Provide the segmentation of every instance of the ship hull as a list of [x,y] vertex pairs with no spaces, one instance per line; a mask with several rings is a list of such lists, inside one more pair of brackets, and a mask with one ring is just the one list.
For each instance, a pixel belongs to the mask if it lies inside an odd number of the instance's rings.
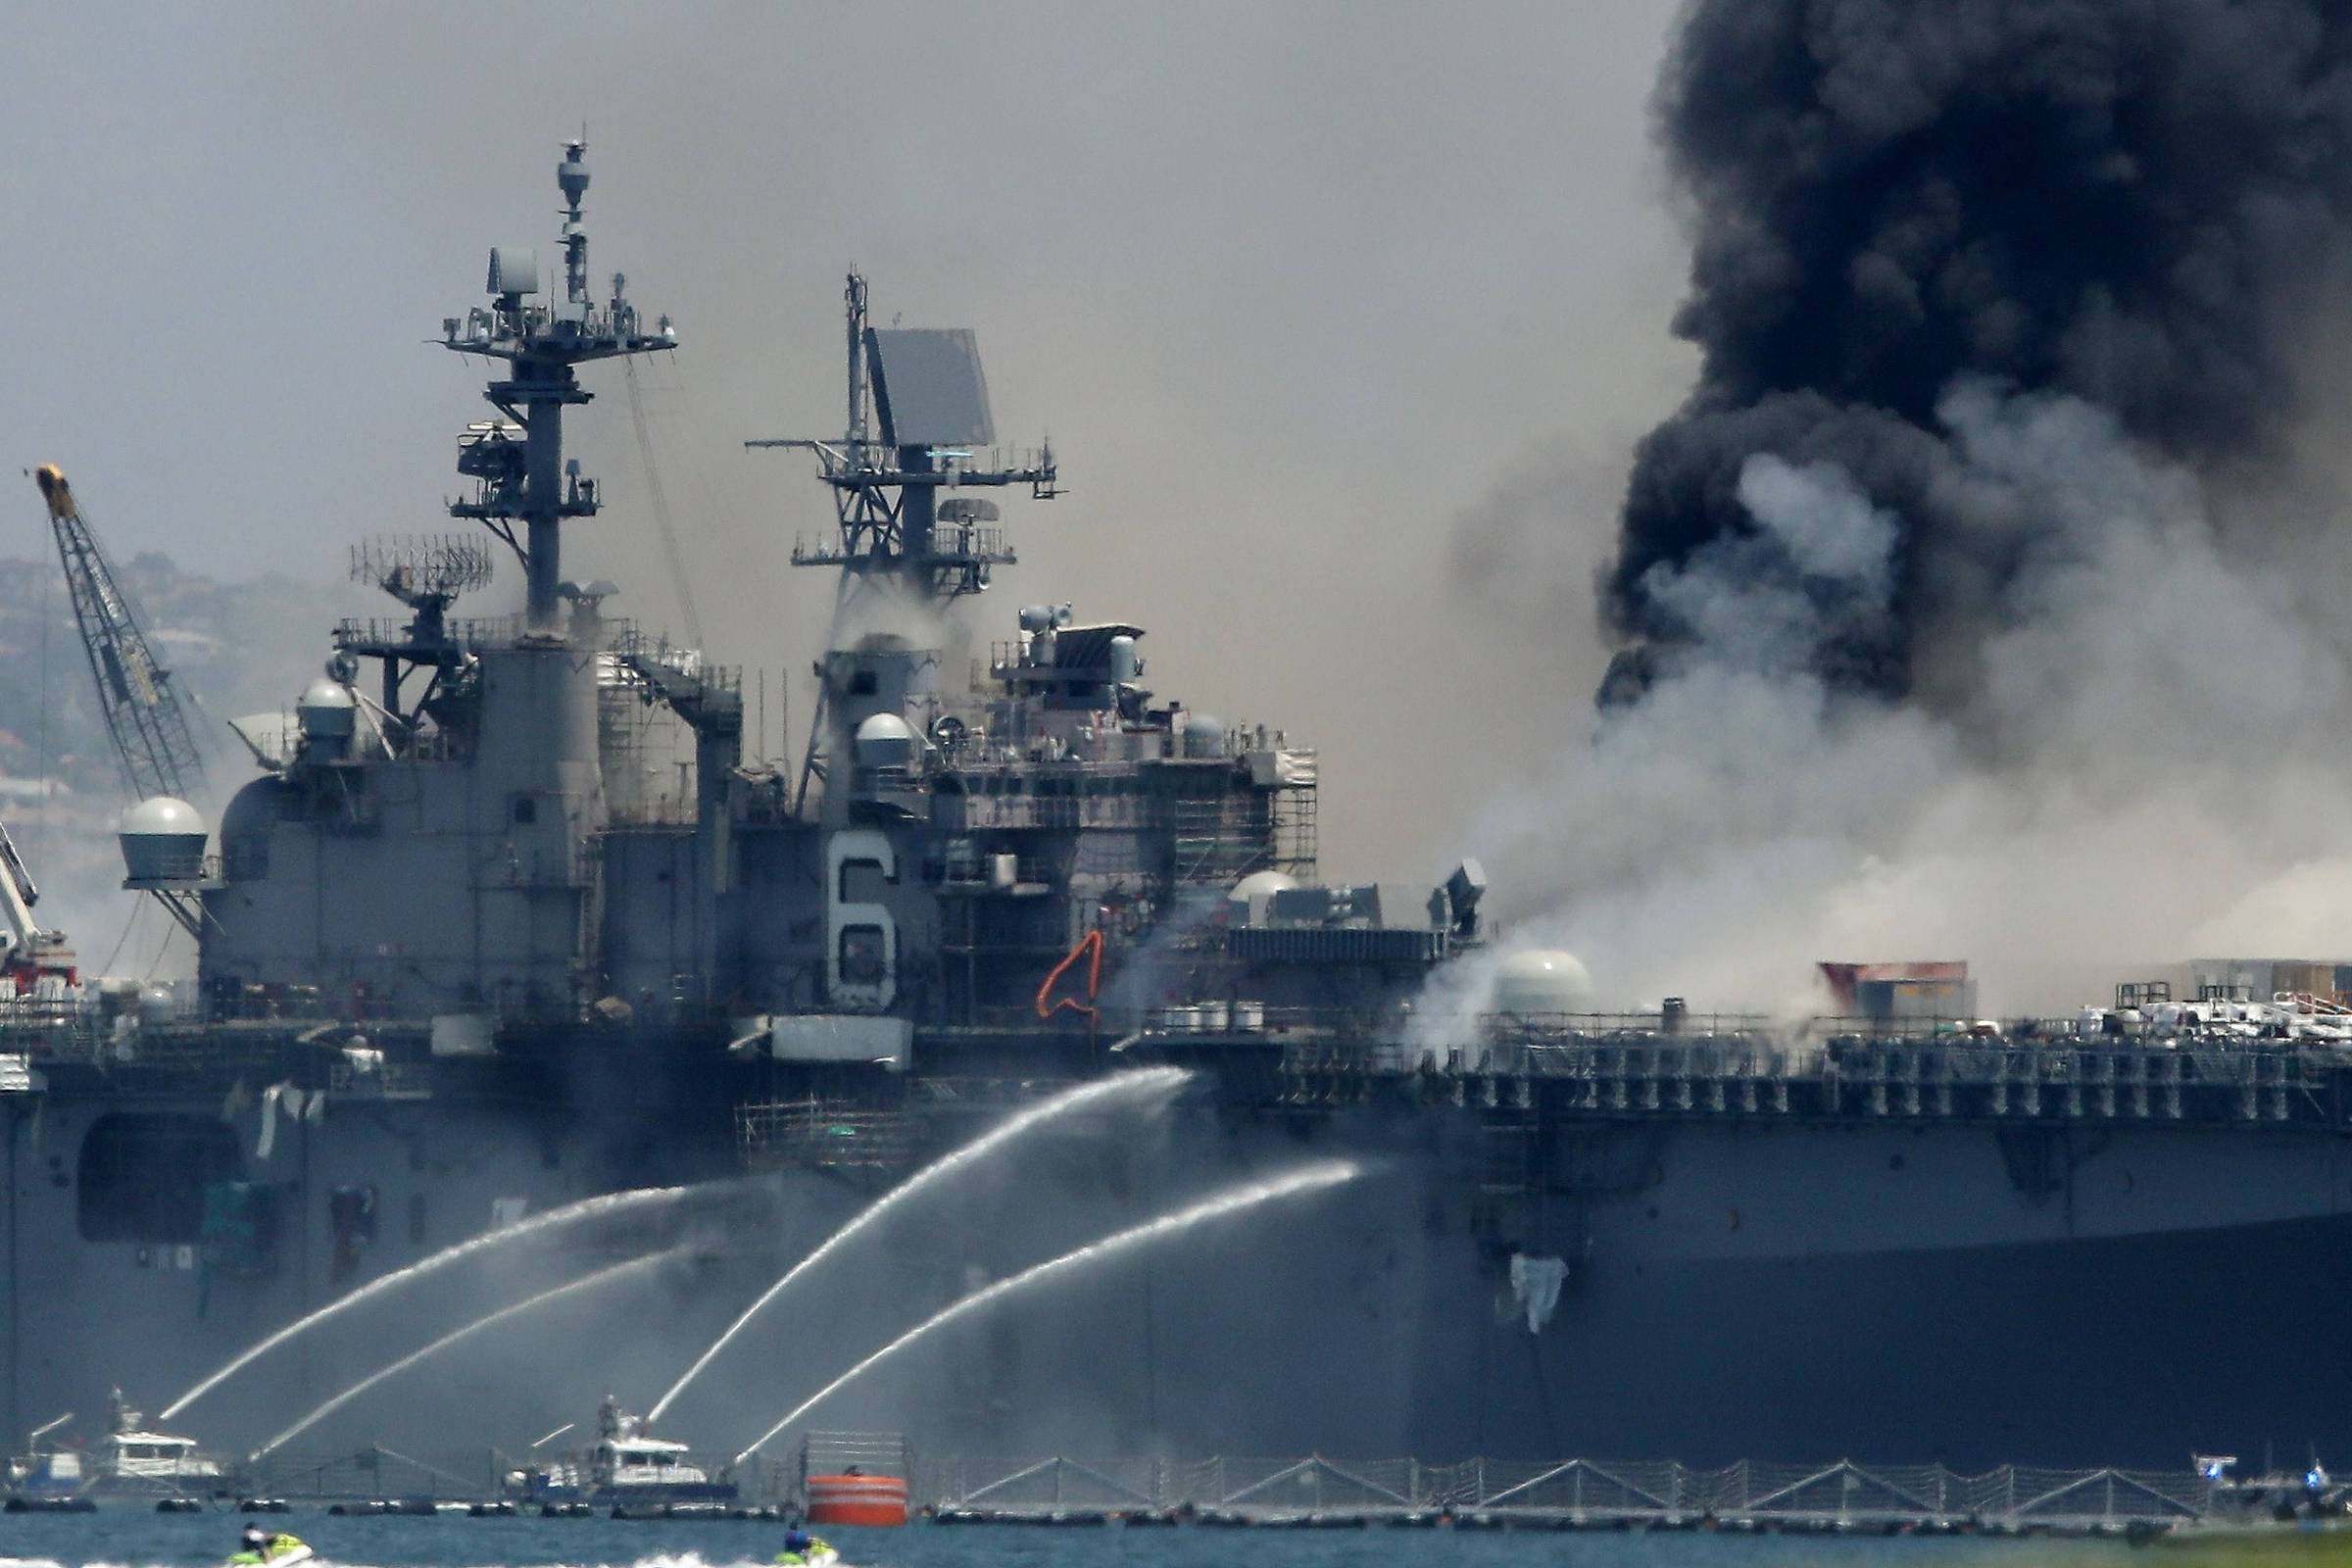
[[2292,1463],[2352,1453],[2352,1367],[2337,1349],[2343,1302],[2352,1298],[2352,1218],[2331,1217],[2123,1237],[1798,1257],[1677,1259],[1597,1264],[1541,1333],[1489,1313],[1475,1332],[1428,1337],[1412,1447],[1441,1454],[1660,1456],[1707,1465],[1753,1457],[1943,1463],[1964,1472],[2011,1463],[2184,1468],[2193,1453],[2224,1452]]
[[[1538,1459],[1577,1453],[1707,1464],[1749,1458],[2179,1466],[2192,1450],[2331,1458],[2352,1451],[2352,1370],[2329,1348],[2352,1285],[2352,1180],[2332,1133],[2221,1125],[2027,1131],[1969,1123],[1870,1126],[1571,1123],[1542,1127],[1544,1178],[1509,1191],[1493,1182],[1492,1126],[1459,1106],[1315,1114],[1201,1098],[1138,1128],[1111,1115],[1073,1126],[902,1226],[758,1333],[677,1407],[680,1435],[710,1452],[732,1451],[823,1379],[969,1288],[1167,1207],[1307,1157],[1357,1157],[1358,1181],[1019,1300],[865,1379],[825,1409],[820,1424],[906,1431],[933,1452],[1308,1452]],[[94,1403],[112,1383],[156,1405],[261,1336],[361,1283],[487,1228],[493,1217],[726,1167],[732,1145],[723,1121],[671,1120],[660,1161],[596,1118],[521,1120],[499,1105],[339,1099],[264,1136],[265,1108],[245,1102],[226,1115],[252,1184],[275,1194],[268,1255],[231,1268],[211,1245],[90,1238],[88,1142],[121,1098],[64,1094],[12,1121],[6,1225],[7,1411],[18,1428]],[[680,1232],[650,1224],[484,1271],[291,1346],[188,1412],[190,1434],[242,1452],[382,1361],[504,1301],[682,1234],[710,1255],[654,1294],[586,1298],[318,1429],[322,1441],[524,1443],[614,1389],[649,1401],[756,1293],[871,1194],[837,1173],[795,1171],[713,1189],[725,1201]],[[1513,1252],[1566,1265],[1560,1298],[1533,1324],[1508,1277]],[[221,1119],[220,1099],[142,1101],[145,1109]],[[373,1217],[355,1237],[350,1195],[364,1189]]]

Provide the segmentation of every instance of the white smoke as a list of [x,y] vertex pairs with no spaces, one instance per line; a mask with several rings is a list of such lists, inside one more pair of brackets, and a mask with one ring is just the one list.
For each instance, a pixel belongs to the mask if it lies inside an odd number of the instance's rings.
[[[2197,478],[2134,444],[2094,405],[1970,380],[1951,388],[1938,412],[1950,460],[1938,505],[1967,509],[1972,548],[2008,551],[2003,623],[1919,674],[1916,699],[1901,703],[1834,690],[1805,671],[1844,628],[1821,614],[1885,614],[1904,582],[1950,583],[1972,570],[1969,561],[1916,562],[1898,578],[1894,523],[1837,464],[1750,457],[1737,491],[1755,530],[1711,543],[1644,584],[1693,637],[1639,703],[1600,714],[1538,788],[1497,801],[1479,824],[1479,852],[1511,871],[1512,946],[1564,946],[1588,960],[1605,1003],[1634,1008],[1685,994],[1694,1008],[1804,1011],[1818,959],[1970,958],[1988,1008],[2049,1011],[2104,997],[2116,978],[2197,955],[2336,956],[2352,928],[2352,669],[2327,629],[2295,609],[2315,597],[2266,565],[2227,555]],[[1426,999],[1430,1011],[1478,1008],[1476,966]]]
[[1676,621],[1712,663],[1783,676],[1815,664],[1822,650],[1852,629],[1854,619],[1884,619],[1891,610],[1896,530],[1893,518],[1874,506],[1848,472],[1832,463],[1818,462],[1798,467],[1770,453],[1757,453],[1743,464],[1736,494],[1758,527],[1752,535],[1713,540],[1679,568],[1662,563],[1647,573],[1643,587],[1660,612]]

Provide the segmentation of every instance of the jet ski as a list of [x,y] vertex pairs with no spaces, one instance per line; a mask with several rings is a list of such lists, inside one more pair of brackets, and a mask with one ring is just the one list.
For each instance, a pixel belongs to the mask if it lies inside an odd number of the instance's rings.
[[281,1534],[270,1538],[264,1550],[241,1550],[228,1558],[228,1568],[288,1568],[312,1559],[314,1552],[309,1545],[291,1535]]
[[840,1561],[839,1551],[819,1538],[810,1538],[807,1544],[799,1549],[788,1549],[775,1555],[774,1562],[779,1568],[835,1568]]

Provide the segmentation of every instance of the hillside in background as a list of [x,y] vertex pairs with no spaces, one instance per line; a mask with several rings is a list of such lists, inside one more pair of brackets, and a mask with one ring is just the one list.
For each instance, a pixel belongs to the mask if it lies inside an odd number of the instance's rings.
[[[117,815],[128,801],[57,561],[46,558],[0,560],[0,657],[8,673],[0,682],[0,811],[41,891],[37,916],[73,937],[86,969],[127,973],[185,972],[190,962],[184,938],[164,953],[164,922],[150,911],[125,943],[125,925],[140,902],[120,889],[121,861],[114,838]],[[217,824],[220,805],[255,771],[253,760],[226,726],[232,716],[285,709],[325,661],[332,619],[343,613],[381,612],[366,589],[349,584],[326,587],[276,574],[226,582],[185,570],[165,554],[147,553],[118,564],[118,573],[164,666],[184,696],[208,770],[209,796],[194,803]]]

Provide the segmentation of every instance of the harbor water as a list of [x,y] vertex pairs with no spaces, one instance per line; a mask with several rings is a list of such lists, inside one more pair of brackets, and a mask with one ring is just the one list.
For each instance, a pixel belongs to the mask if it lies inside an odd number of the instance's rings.
[[[1338,1530],[1000,1526],[914,1525],[900,1530],[828,1530],[848,1568],[1217,1568],[1246,1557],[1254,1568],[1334,1568],[1394,1558],[1472,1568],[1795,1568],[1800,1565],[2031,1563],[2121,1564],[2145,1558],[2120,1543],[2033,1539],[1739,1536],[1691,1531],[1633,1533],[1467,1532],[1372,1528]],[[781,1526],[732,1521],[631,1521],[611,1519],[340,1517],[304,1507],[262,1522],[301,1536],[331,1568],[765,1568],[781,1548]],[[0,1568],[218,1568],[233,1550],[244,1517],[228,1512],[162,1516],[125,1503],[83,1515],[16,1515],[0,1518]]]

